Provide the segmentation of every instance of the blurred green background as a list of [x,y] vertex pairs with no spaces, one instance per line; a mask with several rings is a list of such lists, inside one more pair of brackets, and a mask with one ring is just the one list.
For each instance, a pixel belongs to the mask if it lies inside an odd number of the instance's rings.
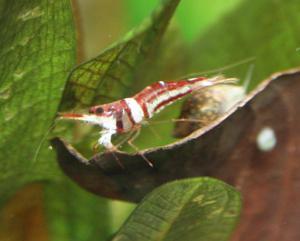
[[[177,77],[181,74],[220,68],[248,58],[255,57],[258,61],[255,66],[254,85],[273,72],[296,66],[299,61],[300,53],[299,34],[295,34],[299,28],[291,25],[298,22],[296,18],[299,14],[295,8],[297,0],[289,0],[285,4],[269,0],[256,1],[244,0],[182,0],[170,25],[166,41],[168,47],[175,45],[171,56],[177,56],[169,66],[165,64],[167,74],[162,72],[161,77]],[[81,189],[68,179],[60,185],[40,185],[25,188],[13,197],[6,206],[4,214],[0,219],[0,240],[96,240],[107,240],[112,234],[116,232],[136,205],[123,202],[114,201],[92,195]],[[121,38],[134,27],[140,24],[145,17],[149,16],[159,0],[150,0],[146,1],[136,0],[73,0],[81,40],[79,44],[78,63],[97,55],[110,45]],[[230,73],[240,78],[244,78],[249,68],[249,62],[244,67]],[[166,119],[170,115],[179,112],[176,105],[162,113],[161,119]],[[35,228],[26,232],[21,228],[30,221]],[[45,206],[48,211],[46,215],[41,211]],[[44,197],[38,196],[46,189]],[[140,146],[147,145],[141,139]],[[61,195],[65,190],[70,192],[66,195]],[[20,199],[25,204],[20,207]],[[172,126],[168,124],[170,132]],[[21,230],[19,236],[17,230]],[[176,67],[179,62],[180,68]]]
[[[102,50],[121,37],[128,31],[142,22],[151,12],[159,2],[159,0],[144,1],[132,0],[116,0],[112,1],[104,0],[78,0],[79,12],[81,20],[81,26],[84,42],[84,60],[97,55]],[[207,0],[200,1],[194,0],[185,0],[179,4],[172,22],[180,31],[184,40],[189,44],[194,43],[202,32],[206,30],[243,0],[229,0],[225,1],[219,0],[215,0],[211,1]]]

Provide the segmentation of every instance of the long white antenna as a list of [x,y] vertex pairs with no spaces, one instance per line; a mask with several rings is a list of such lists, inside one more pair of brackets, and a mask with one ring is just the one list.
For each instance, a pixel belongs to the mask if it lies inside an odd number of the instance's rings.
[[210,74],[217,73],[222,73],[226,70],[231,69],[238,66],[251,62],[252,62],[257,58],[255,57],[251,57],[238,61],[234,63],[224,66],[223,67],[214,69],[208,70],[201,72],[194,73],[181,77],[181,79],[190,78],[194,78],[192,77],[198,76]]

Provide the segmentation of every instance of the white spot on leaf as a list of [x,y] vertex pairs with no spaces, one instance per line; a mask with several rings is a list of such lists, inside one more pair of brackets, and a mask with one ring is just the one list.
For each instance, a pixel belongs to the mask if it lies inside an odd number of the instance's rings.
[[19,15],[17,19],[20,20],[25,21],[39,17],[43,15],[44,13],[41,9],[40,7],[36,7],[32,9],[27,11],[26,12]]
[[202,208],[204,206],[215,204],[217,202],[214,200],[208,200],[202,203],[201,204]]
[[15,113],[14,112],[4,111],[4,120],[7,122],[11,121],[15,116]]
[[20,70],[18,70],[14,72],[13,75],[14,79],[17,80],[22,79],[25,74],[25,72]]
[[265,152],[270,151],[276,146],[277,141],[275,133],[273,129],[269,127],[265,127],[258,133],[256,141],[258,149]]
[[30,37],[25,37],[18,43],[22,46],[26,46],[29,42],[31,39]]
[[204,198],[204,195],[200,194],[202,195],[199,195],[192,200],[192,201],[197,203],[200,204],[201,204]]
[[11,86],[8,86],[7,88],[0,90],[0,99],[5,100],[9,99],[10,98],[12,93],[12,89]]
[[223,208],[218,208],[220,209],[216,209],[210,212],[207,216],[208,220],[209,219],[215,218],[215,217],[220,215],[224,210]]

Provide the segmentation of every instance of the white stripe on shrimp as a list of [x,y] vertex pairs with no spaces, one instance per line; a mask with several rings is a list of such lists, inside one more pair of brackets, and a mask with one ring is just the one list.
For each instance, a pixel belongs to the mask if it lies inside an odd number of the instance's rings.
[[144,117],[144,115],[143,110],[138,102],[133,98],[125,98],[125,100],[127,104],[130,109],[132,117],[136,124],[137,123],[141,123],[143,121]]

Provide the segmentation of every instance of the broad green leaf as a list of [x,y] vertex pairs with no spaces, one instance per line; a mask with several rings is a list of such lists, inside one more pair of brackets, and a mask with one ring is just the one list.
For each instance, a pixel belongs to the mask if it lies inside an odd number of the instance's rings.
[[[191,69],[196,72],[222,68],[232,64],[241,62],[252,58],[253,60],[243,64],[238,65],[234,68],[227,69],[227,75],[232,75],[244,79],[248,72],[250,71],[251,82],[250,83],[251,88],[273,73],[300,65],[300,52],[296,50],[300,45],[300,33],[298,30],[300,27],[300,5],[298,0],[281,1],[269,0],[261,0],[259,1],[242,1],[233,11],[210,28],[206,33],[202,34],[199,40],[193,47],[191,57]],[[218,70],[217,72],[224,72],[224,70]]]
[[161,240],[180,241],[223,241],[227,240],[236,224],[239,216],[241,205],[239,193],[229,186],[220,181],[209,178],[194,178],[177,181],[166,184],[156,189],[146,197],[136,209],[113,239],[113,241],[157,241]]
[[[0,59],[1,63],[0,72],[0,128],[1,132],[0,145],[0,203],[3,204],[7,197],[22,185],[36,180],[62,178],[56,166],[55,158],[49,150],[42,148],[37,157],[36,154],[56,113],[68,72],[75,63],[76,59],[75,48],[75,32],[70,4],[69,0],[51,1],[42,0],[14,1],[0,1],[1,14],[0,25],[1,38]],[[47,189],[45,199],[47,206],[48,223],[49,227],[49,236],[55,240],[65,236],[64,240],[82,240],[82,235],[87,237],[103,235],[103,239],[111,232],[109,228],[109,211],[106,202],[87,194],[71,185],[64,178],[59,184],[53,183]],[[15,229],[16,234],[23,231]],[[76,231],[71,229],[76,226]],[[1,209],[0,215],[4,214]]]
[[58,174],[55,162],[49,150],[43,148],[39,154],[39,158],[34,158],[42,140],[45,135],[56,113],[68,71],[75,62],[75,36],[70,4],[68,0],[53,1],[43,0],[33,0],[21,1],[1,0],[0,5],[1,12],[0,27],[0,63],[0,128],[1,132],[0,145],[0,190],[1,202],[11,192],[24,183],[35,180],[48,178]]
[[86,107],[97,103],[110,102],[114,100],[122,98],[131,93],[140,87],[145,85],[152,72],[149,60],[155,53],[170,19],[180,0],[163,0],[159,6],[149,19],[143,23],[140,27],[131,32],[121,41],[115,44],[96,57],[80,65],[73,70],[70,75],[67,83],[61,104],[60,110],[66,110],[72,108]]

